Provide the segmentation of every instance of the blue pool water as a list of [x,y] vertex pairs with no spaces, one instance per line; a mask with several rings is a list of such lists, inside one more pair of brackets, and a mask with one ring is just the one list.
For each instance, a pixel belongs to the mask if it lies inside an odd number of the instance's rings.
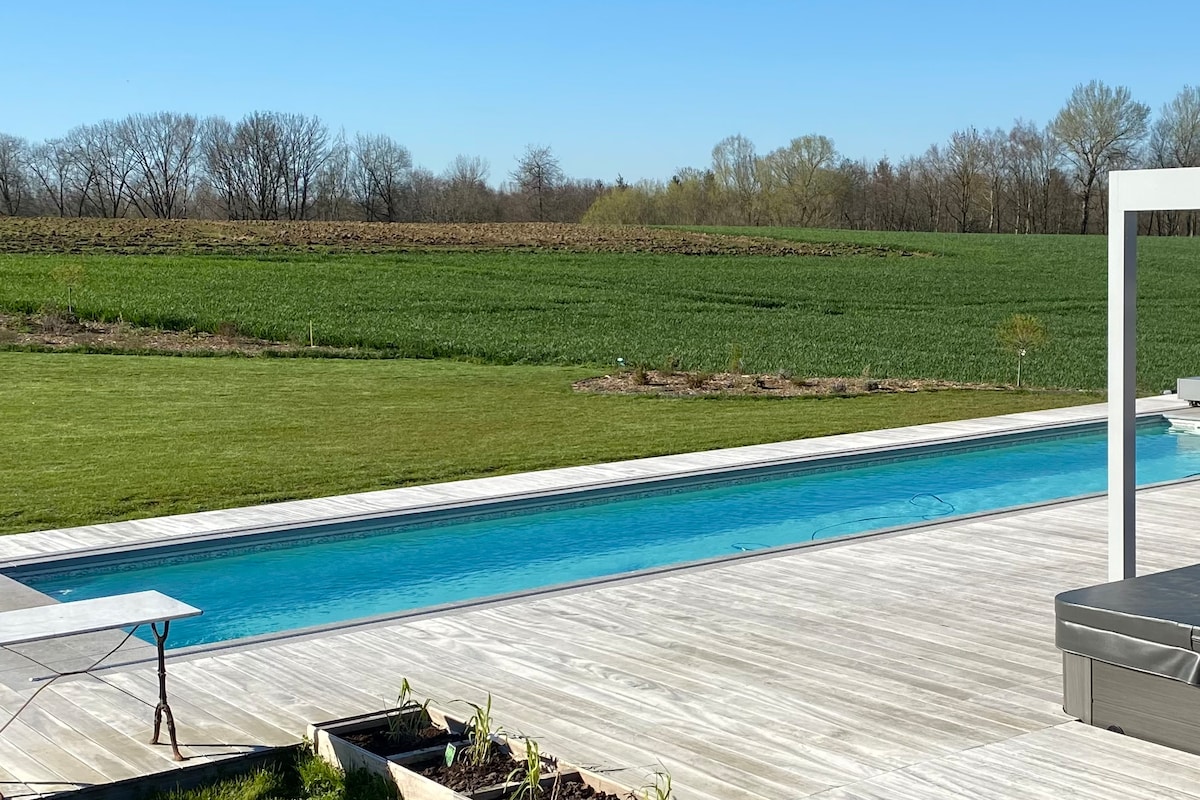
[[[86,567],[9,570],[8,574],[62,601],[154,588],[205,610],[202,617],[177,622],[172,628],[172,646],[206,643],[354,619],[779,546],[1102,491],[1106,489],[1105,437],[1094,428],[1080,433],[996,440],[948,451],[919,451],[917,456],[836,462],[769,475],[751,473],[686,487],[619,495],[562,504],[424,523],[297,536],[231,549],[202,551]],[[1137,478],[1143,484],[1200,474],[1200,436],[1168,433],[1165,423],[1139,427]]]

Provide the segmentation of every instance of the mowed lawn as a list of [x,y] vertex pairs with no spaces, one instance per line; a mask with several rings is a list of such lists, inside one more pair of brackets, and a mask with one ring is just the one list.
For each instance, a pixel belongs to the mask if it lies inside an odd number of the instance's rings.
[[26,531],[358,491],[1020,411],[1095,401],[1095,396],[1072,393],[978,392],[954,391],[838,399],[668,399],[583,395],[571,391],[571,382],[597,371],[579,367],[479,365],[452,361],[201,358],[0,352],[0,532]]
[[[1050,338],[1025,364],[1024,379],[1036,386],[1101,389],[1105,381],[1105,237],[953,235],[742,229],[747,234],[816,241],[837,239],[921,250],[933,256],[742,257],[550,252],[449,252],[334,255],[288,253],[260,256],[182,255],[0,255],[0,309],[31,311],[67,302],[62,267],[82,268],[74,298],[83,316],[177,329],[235,328],[266,338],[307,343],[310,327],[318,344],[363,347],[401,356],[463,359],[496,364],[614,365],[618,358],[655,367],[674,356],[685,369],[721,370],[737,349],[747,371],[826,375],[938,378],[972,382],[1009,382],[1015,379],[1015,360],[997,346],[996,327],[1015,312],[1038,316]],[[1193,309],[1200,292],[1200,240],[1144,238],[1140,243],[1139,383],[1144,392],[1160,391],[1200,367],[1200,318]]]

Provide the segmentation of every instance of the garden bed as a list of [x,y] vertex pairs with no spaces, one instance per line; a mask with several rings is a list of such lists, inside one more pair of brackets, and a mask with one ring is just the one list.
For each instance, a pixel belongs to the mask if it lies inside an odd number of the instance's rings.
[[993,384],[967,383],[941,380],[858,377],[802,377],[785,374],[758,374],[664,371],[633,368],[574,382],[573,387],[577,392],[604,394],[653,395],[672,397],[723,396],[802,397],[836,396],[845,397],[872,394],[887,394],[945,390],[1004,390],[1012,387]]
[[[541,753],[535,741],[490,732],[485,756],[477,759],[470,757],[475,744],[469,723],[436,709],[426,707],[389,709],[371,714],[310,725],[308,732],[316,753],[342,772],[364,771],[387,778],[406,800],[503,800],[519,798],[554,800],[621,800],[633,796],[633,790],[580,767],[568,764]],[[426,712],[431,725],[408,725],[422,730],[422,736],[401,740],[394,735],[399,720]],[[536,795],[530,795],[533,786],[539,787]]]

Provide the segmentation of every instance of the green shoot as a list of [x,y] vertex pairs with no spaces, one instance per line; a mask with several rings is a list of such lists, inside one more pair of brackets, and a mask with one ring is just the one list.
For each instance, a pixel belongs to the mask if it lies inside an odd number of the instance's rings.
[[543,776],[543,761],[537,741],[530,739],[526,739],[526,756],[524,764],[513,769],[506,778],[506,782],[519,781],[507,800],[539,800],[543,795],[541,784]]
[[412,690],[408,679],[403,678],[396,702],[397,712],[387,718],[388,730],[387,736],[393,742],[418,739],[420,734],[432,723],[427,709],[431,701],[427,699],[421,704],[412,698]]
[[492,736],[500,731],[492,727],[491,711],[492,705],[492,697],[490,692],[487,697],[486,704],[482,706],[464,701],[474,709],[474,713],[467,724],[467,732],[471,745],[466,756],[467,763],[478,766],[487,763],[492,751]]
[[672,800],[672,777],[669,771],[660,763],[661,768],[653,773],[653,782],[641,787],[641,800]]

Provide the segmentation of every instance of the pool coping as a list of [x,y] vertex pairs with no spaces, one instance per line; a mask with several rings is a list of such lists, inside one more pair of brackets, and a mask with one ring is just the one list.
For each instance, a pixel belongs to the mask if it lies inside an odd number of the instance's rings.
[[[60,560],[103,556],[159,547],[190,544],[267,534],[289,528],[372,522],[383,517],[467,509],[487,505],[544,499],[556,495],[626,489],[633,486],[699,478],[727,472],[786,466],[830,457],[881,455],[890,451],[930,445],[946,445],[1006,434],[1033,433],[1105,421],[1108,406],[1102,403],[804,439],[515,474],[311,499],[0,536],[0,570]],[[1137,414],[1146,418],[1188,406],[1173,395],[1138,399]]]

